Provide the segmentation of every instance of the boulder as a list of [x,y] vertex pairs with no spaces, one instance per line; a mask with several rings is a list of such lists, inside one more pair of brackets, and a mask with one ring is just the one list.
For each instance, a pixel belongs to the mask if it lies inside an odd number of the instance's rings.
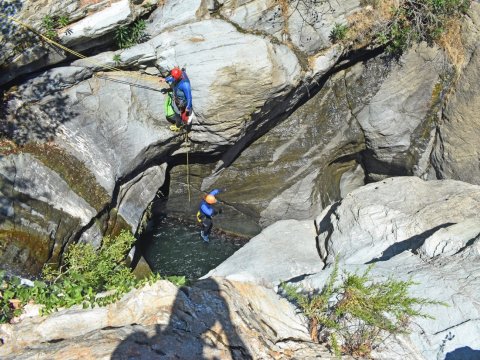
[[418,166],[419,160],[424,152],[431,150],[428,146],[430,140],[434,135],[434,119],[439,108],[442,94],[441,74],[442,54],[438,49],[428,47],[424,44],[417,48],[409,51],[401,58],[400,63],[393,65],[388,75],[377,90],[370,91],[373,96],[368,102],[361,102],[355,105],[352,110],[364,133],[368,151],[365,157],[365,164],[368,175],[373,180],[378,180],[385,176],[400,175],[422,175],[428,170]]
[[271,287],[277,285],[282,281],[300,277],[320,271],[324,265],[320,258],[315,245],[315,229],[312,221],[285,220],[277,222],[263,230],[260,234],[256,236],[224,262],[202,278],[215,277],[224,277],[231,280],[261,284]]
[[[477,300],[480,284],[478,265],[480,250],[478,210],[480,187],[456,181],[424,181],[415,177],[399,177],[364,186],[350,193],[341,201],[326,209],[317,219],[318,243],[306,232],[301,232],[298,227],[309,226],[310,222],[280,221],[269,227],[215,269],[208,275],[223,276],[232,279],[260,283],[274,287],[281,279],[313,292],[321,290],[329,277],[335,257],[339,260],[340,275],[344,269],[351,273],[361,273],[374,263],[370,275],[376,282],[390,278],[415,281],[408,295],[440,302],[449,305],[433,304],[423,306],[420,310],[434,318],[415,318],[409,328],[412,334],[389,337],[373,354],[374,359],[422,359],[477,358],[480,348],[480,326]],[[318,257],[318,249],[326,240],[327,246],[323,250],[327,266],[324,271]],[[276,245],[289,250],[280,255],[275,251]]]
[[480,193],[480,187],[457,181],[424,181],[415,177],[395,177],[367,185],[350,193],[341,201],[325,209],[316,220],[319,246],[323,257],[329,265],[337,257],[347,264],[362,264],[380,261],[385,261],[406,250],[415,252],[422,247],[427,239],[441,229],[447,229],[453,225],[478,216]]
[[[436,318],[417,318],[412,326],[412,335],[408,338],[400,338],[386,344],[377,357],[385,359],[399,353],[408,358],[418,359],[448,358],[457,354],[470,354],[465,349],[479,349],[480,327],[476,298],[480,285],[477,265],[480,255],[478,204],[480,197],[480,187],[452,180],[436,181],[424,181],[414,177],[389,178],[378,183],[367,185],[348,194],[341,202],[333,204],[317,218],[318,239],[320,248],[327,264],[332,264],[338,257],[342,268],[360,272],[366,269],[366,264],[375,264],[371,274],[374,279],[396,278],[416,281],[410,295],[443,302],[449,306],[430,305],[421,309]],[[304,286],[311,289],[320,289],[325,283],[327,271],[305,280]],[[477,356],[478,350],[472,350],[473,359]]]
[[[82,228],[87,225],[96,213],[96,209],[86,201],[79,189],[71,185],[71,179],[62,177],[56,172],[42,163],[39,159],[27,153],[20,153],[4,157],[0,163],[0,191],[2,198],[0,212],[0,254],[2,266],[14,272],[32,275],[36,275],[45,263],[58,261],[58,257],[67,242],[73,239]],[[90,242],[95,245],[99,243],[101,236],[97,227],[93,225],[90,235]],[[93,185],[90,190],[95,195]],[[69,176],[71,173],[62,174]],[[51,151],[52,157],[55,152]]]
[[82,309],[78,306],[44,317],[35,316],[22,319],[18,324],[0,324],[0,336],[3,342],[0,352],[2,359],[27,359],[34,356],[38,359],[94,359],[118,359],[135,358],[142,359],[164,357],[219,359],[284,358],[314,358],[319,355],[331,359],[326,349],[317,344],[309,343],[309,337],[304,318],[297,313],[292,305],[269,289],[256,285],[210,278],[200,281],[194,287],[178,289],[167,281],[160,281],[128,293],[117,303],[102,308]]

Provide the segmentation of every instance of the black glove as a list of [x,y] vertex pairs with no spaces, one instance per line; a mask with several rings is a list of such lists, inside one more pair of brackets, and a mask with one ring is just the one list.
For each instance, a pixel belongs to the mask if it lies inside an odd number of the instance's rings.
[[223,211],[223,209],[221,208],[218,209],[218,214],[221,214]]
[[168,92],[168,88],[163,88],[159,91],[163,94],[166,94]]

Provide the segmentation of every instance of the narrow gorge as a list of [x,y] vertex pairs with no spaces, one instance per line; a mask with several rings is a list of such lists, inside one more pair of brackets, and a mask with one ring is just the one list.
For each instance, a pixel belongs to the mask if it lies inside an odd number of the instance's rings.
[[[462,360],[480,359],[480,143],[480,3],[466,0],[426,0],[417,2],[438,12],[425,15],[420,24],[440,16],[430,36],[405,27],[421,16],[412,0],[115,0],[0,0],[0,269],[6,271],[0,299],[7,299],[7,279],[19,276],[24,283],[40,279],[46,263],[63,269],[75,244],[88,244],[100,252],[106,236],[113,238],[128,231],[141,241],[132,246],[128,258],[140,278],[151,258],[151,224],[164,215],[193,227],[200,200],[213,188],[221,189],[222,214],[215,218],[213,242],[223,236],[243,240],[226,260],[180,288],[164,279],[133,288],[115,302],[83,310],[81,303],[46,315],[33,300],[0,328],[0,358],[7,359],[282,359],[344,358]],[[413,317],[406,332],[376,338],[367,351],[349,352],[346,339],[338,345],[316,333],[325,330],[288,297],[288,288],[315,295],[327,287],[338,266],[339,274],[368,274],[373,281],[398,280],[407,282],[409,297],[433,300],[422,305],[421,312],[431,317]],[[175,65],[184,68],[191,82],[195,118],[189,131],[172,132],[166,118],[162,80]],[[187,244],[193,257],[208,257],[208,252]],[[18,305],[10,300],[5,311]]]

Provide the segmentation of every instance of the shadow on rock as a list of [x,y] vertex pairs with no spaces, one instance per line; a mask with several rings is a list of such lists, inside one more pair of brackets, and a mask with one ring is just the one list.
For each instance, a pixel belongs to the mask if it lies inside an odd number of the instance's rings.
[[0,132],[18,144],[24,144],[30,141],[38,141],[42,142],[52,140],[57,134],[58,128],[64,123],[78,115],[78,112],[74,110],[68,95],[61,91],[71,86],[67,79],[58,74],[53,75],[47,72],[38,78],[27,82],[18,89],[17,93],[10,96],[7,101],[11,102],[11,106],[7,103],[6,107],[7,121],[1,123]]
[[458,348],[451,352],[447,353],[445,360],[476,360],[480,359],[480,350],[474,350],[467,346],[467,347]]
[[386,261],[403,252],[407,250],[410,250],[415,253],[424,243],[426,239],[442,228],[447,228],[455,223],[446,223],[437,226],[420,234],[413,236],[410,238],[393,244],[383,251],[382,256],[371,260],[366,263],[367,264],[374,263],[380,261]]
[[111,360],[177,359],[252,359],[250,352],[238,334],[236,329],[232,323],[229,307],[227,303],[220,293],[220,289],[218,283],[212,279],[206,279],[198,282],[193,286],[180,288],[172,308],[168,324],[164,325],[158,324],[150,328],[146,327],[139,327],[120,343],[111,356]]

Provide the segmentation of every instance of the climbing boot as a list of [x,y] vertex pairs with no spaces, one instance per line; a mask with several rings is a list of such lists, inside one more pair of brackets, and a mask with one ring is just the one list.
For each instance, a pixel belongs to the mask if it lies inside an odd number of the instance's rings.
[[177,124],[174,124],[170,126],[170,130],[175,132],[179,132],[183,127],[184,126],[178,127],[175,125]]
[[209,242],[209,238],[207,234],[206,236],[202,230],[200,234],[204,242],[208,243]]

